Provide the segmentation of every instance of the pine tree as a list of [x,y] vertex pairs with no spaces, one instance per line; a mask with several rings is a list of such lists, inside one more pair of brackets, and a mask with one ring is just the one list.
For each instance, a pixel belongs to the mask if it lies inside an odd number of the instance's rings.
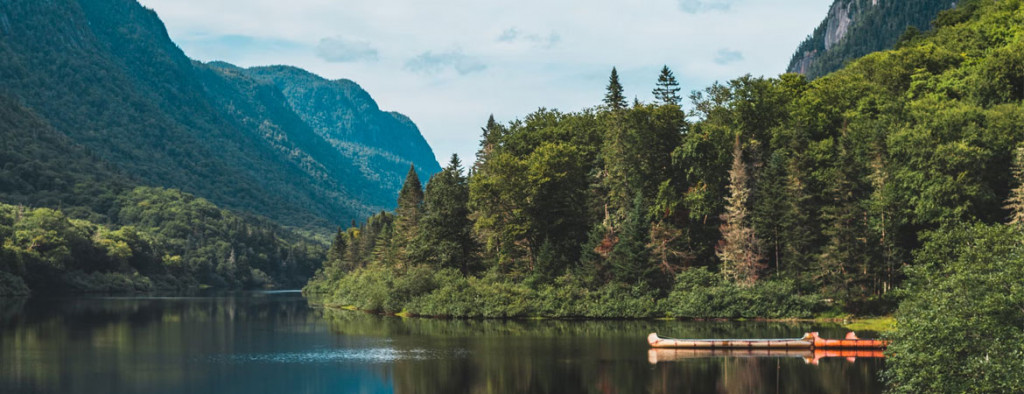
[[610,109],[615,110],[620,110],[626,108],[626,100],[623,92],[623,88],[620,82],[616,68],[613,67],[609,78],[609,82],[604,100],[605,105]]
[[476,155],[476,160],[473,165],[472,169],[475,174],[481,170],[493,151],[500,141],[504,133],[504,127],[496,122],[492,113],[489,118],[485,127],[481,128],[482,132],[482,137],[480,143],[480,147]]
[[342,260],[345,256],[347,246],[346,233],[339,227],[336,232],[335,236],[327,255],[327,262],[324,266],[331,267],[335,267],[340,268]]
[[656,100],[657,100],[663,105],[680,105],[681,99],[678,93],[681,89],[672,71],[665,65],[661,71],[655,88],[652,92]]
[[424,197],[423,189],[418,176],[413,165],[411,165],[403,186],[399,194],[395,216],[393,243],[397,262],[400,264],[404,261],[403,257],[407,254],[406,248],[409,242],[417,233],[417,226],[422,214],[422,205]]
[[759,273],[764,267],[760,253],[759,243],[752,228],[747,225],[747,204],[750,194],[750,190],[748,186],[749,177],[742,157],[742,149],[737,135],[733,151],[733,163],[729,173],[730,177],[730,183],[729,188],[730,196],[726,198],[727,203],[726,210],[721,219],[723,223],[721,227],[722,240],[716,253],[722,262],[721,272],[730,280],[743,285],[752,285],[757,279]]
[[1015,186],[1010,192],[1009,196],[1006,201],[1004,208],[1010,210],[1010,223],[1020,227],[1024,227],[1024,145],[1019,145],[1014,152],[1013,164],[1011,169]]
[[650,233],[650,223],[646,214],[647,210],[644,204],[644,200],[641,194],[637,193],[623,224],[619,240],[610,253],[608,260],[616,279],[621,282],[632,284],[643,282],[650,282],[657,267],[651,263],[650,252],[647,247]]
[[432,177],[427,186],[423,202],[423,214],[411,254],[414,261],[421,261],[440,268],[455,268],[468,275],[475,267],[474,254],[476,247],[472,234],[472,223],[469,217],[468,201],[469,197],[469,187],[458,156],[453,154],[450,162],[441,172]]

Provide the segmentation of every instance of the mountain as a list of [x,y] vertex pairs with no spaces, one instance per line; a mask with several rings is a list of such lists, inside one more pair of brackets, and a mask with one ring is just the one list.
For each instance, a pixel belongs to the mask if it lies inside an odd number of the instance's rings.
[[[174,188],[203,197],[225,208],[258,214],[287,225],[320,228],[331,227],[393,206],[402,177],[412,162],[425,176],[439,169],[431,151],[411,121],[399,115],[381,112],[366,93],[352,83],[336,82],[352,99],[316,103],[300,101],[296,95],[286,95],[278,85],[259,75],[221,64],[204,64],[192,61],[172,42],[157,15],[134,0],[62,0],[44,1],[15,0],[0,3],[0,93],[25,107],[82,148],[140,184]],[[338,117],[325,117],[314,123],[310,115],[322,112],[326,105],[349,106],[330,110],[361,122],[358,126],[328,124]]]
[[296,113],[340,153],[356,162],[364,176],[394,187],[388,190],[396,196],[411,162],[420,170],[420,176],[424,179],[441,170],[429,146],[414,123],[408,117],[396,112],[382,112],[369,94],[353,81],[343,79],[330,81],[298,68],[283,66],[249,68],[241,73],[257,80],[272,84],[281,90]]
[[28,290],[40,294],[86,291],[90,292],[168,290],[194,288],[200,285],[219,287],[295,286],[304,282],[318,267],[324,253],[321,241],[284,228],[266,219],[223,210],[206,200],[177,190],[139,186],[133,180],[64,135],[35,113],[14,100],[0,95],[0,191],[0,295],[24,295]]
[[949,0],[928,0],[912,1],[890,0],[836,0],[830,8],[827,16],[808,38],[799,45],[788,66],[787,72],[799,73],[813,79],[842,68],[847,62],[873,52],[893,48],[905,32],[928,30],[929,24],[940,11],[952,8],[956,2]]

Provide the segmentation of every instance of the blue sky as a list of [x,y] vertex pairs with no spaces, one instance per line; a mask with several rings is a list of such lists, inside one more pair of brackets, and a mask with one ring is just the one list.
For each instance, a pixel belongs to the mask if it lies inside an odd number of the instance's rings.
[[349,78],[367,90],[384,110],[403,112],[416,122],[442,164],[455,152],[468,162],[476,150],[481,127],[492,112],[501,123],[522,117],[540,107],[573,111],[600,104],[610,68],[617,66],[627,95],[647,101],[662,64],[672,68],[686,92],[746,74],[773,76],[783,72],[796,47],[826,15],[831,0],[702,0],[590,1],[536,0],[502,1],[460,0],[388,0],[370,1],[316,0],[141,0],[142,4],[156,11],[165,23],[172,39],[191,57],[202,61],[221,60],[244,66],[280,64],[299,66],[330,79]]

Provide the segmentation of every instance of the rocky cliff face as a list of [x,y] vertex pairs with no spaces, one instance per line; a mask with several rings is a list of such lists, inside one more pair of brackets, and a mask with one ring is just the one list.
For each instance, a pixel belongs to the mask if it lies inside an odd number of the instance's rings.
[[790,63],[787,72],[801,73],[812,79],[839,69],[848,61],[872,52],[891,48],[907,28],[911,26],[927,31],[930,22],[939,12],[955,5],[948,0],[923,0],[915,1],[893,0],[836,0],[831,6],[825,19],[805,41],[799,46]]

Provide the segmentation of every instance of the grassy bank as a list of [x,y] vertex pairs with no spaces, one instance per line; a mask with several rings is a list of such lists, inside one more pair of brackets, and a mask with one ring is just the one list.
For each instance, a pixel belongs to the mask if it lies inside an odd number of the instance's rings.
[[405,270],[394,270],[379,266],[361,268],[337,278],[316,277],[306,287],[303,292],[313,303],[380,313],[413,316],[470,318],[591,318],[606,319],[681,318],[709,319],[722,318],[764,318],[769,319],[810,318],[825,308],[824,300],[814,295],[802,295],[791,281],[765,281],[749,287],[737,286],[704,269],[689,270],[680,275],[671,291],[665,292],[643,285],[607,284],[593,287],[573,275],[564,275],[546,283],[514,282],[503,280],[493,271],[479,277],[465,276],[453,269],[436,270],[425,267],[415,267]]

